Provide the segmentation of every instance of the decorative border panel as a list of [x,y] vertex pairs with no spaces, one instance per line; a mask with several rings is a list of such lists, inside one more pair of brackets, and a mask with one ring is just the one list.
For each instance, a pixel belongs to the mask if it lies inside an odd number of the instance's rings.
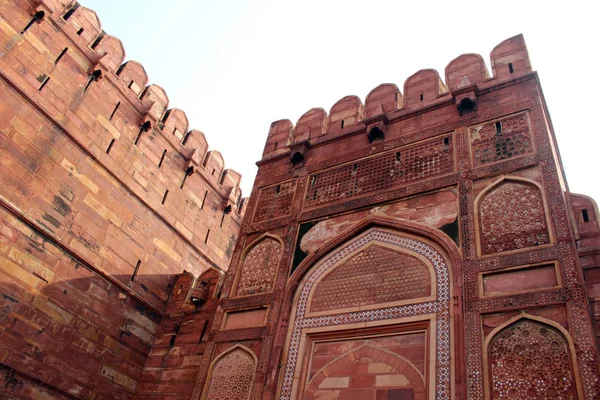
[[[307,328],[323,327],[373,321],[388,320],[398,318],[436,313],[436,365],[435,388],[437,398],[444,399],[451,397],[451,356],[450,293],[451,287],[449,268],[443,256],[432,246],[414,238],[402,236],[398,233],[374,228],[355,238],[324,258],[311,270],[301,286],[295,313],[295,321],[288,348],[287,359],[285,363],[284,375],[279,399],[290,399],[301,339],[303,330]],[[307,317],[307,304],[311,290],[320,277],[339,264],[342,259],[361,248],[368,243],[373,241],[389,244],[415,252],[423,256],[432,263],[437,281],[437,296],[435,300],[422,303],[365,311],[354,312],[316,317]]]

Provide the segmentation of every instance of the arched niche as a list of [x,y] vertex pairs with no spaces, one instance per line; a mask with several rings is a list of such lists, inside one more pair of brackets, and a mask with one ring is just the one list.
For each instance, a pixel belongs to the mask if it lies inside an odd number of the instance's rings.
[[[323,248],[323,252],[306,259],[293,274],[287,288],[295,294],[291,303],[291,313],[283,363],[284,367],[280,380],[278,395],[281,399],[297,398],[311,388],[305,384],[310,380],[305,367],[309,361],[309,345],[316,335],[340,335],[350,337],[358,337],[371,329],[390,329],[394,332],[400,331],[409,324],[421,324],[427,333],[427,353],[433,362],[428,363],[426,370],[428,391],[444,398],[450,398],[452,392],[451,371],[456,361],[452,361],[451,327],[453,318],[450,300],[453,287],[451,268],[451,263],[458,263],[454,245],[450,245],[440,236],[414,223],[408,223],[405,230],[387,219],[374,218],[365,222]],[[350,307],[311,313],[311,306],[316,288],[330,272],[367,249],[374,246],[389,249],[407,257],[412,257],[428,267],[431,275],[431,286],[429,296],[418,295],[414,298],[376,304],[354,304]],[[423,232],[427,236],[420,236],[418,232]]]
[[202,400],[211,400],[234,399],[244,400],[250,397],[252,382],[254,381],[257,359],[253,352],[243,345],[238,344],[225,351],[215,358],[211,364],[204,391],[202,396]]
[[[424,399],[426,394],[425,378],[418,368],[405,358],[392,352],[370,345],[364,345],[351,350],[328,363],[312,376],[303,395],[304,400],[335,398],[344,388],[339,388],[347,383],[347,395],[358,394],[360,389],[355,391],[352,386],[359,382],[363,384],[367,382],[375,382],[374,389],[380,392],[386,392],[391,389],[397,392],[385,398],[395,397],[419,399]],[[405,397],[397,396],[402,393]]]
[[269,234],[264,234],[245,248],[242,255],[240,266],[237,272],[234,287],[234,297],[240,297],[272,292],[283,249],[283,242],[279,237]]
[[484,343],[484,366],[486,398],[584,398],[575,358],[575,347],[567,330],[556,322],[544,318],[522,313],[497,327],[490,333]]
[[477,240],[478,255],[485,255],[518,250],[553,243],[553,238],[548,219],[548,210],[543,191],[540,184],[530,179],[515,177],[502,177],[488,186],[478,194],[475,200],[475,213],[478,231]]

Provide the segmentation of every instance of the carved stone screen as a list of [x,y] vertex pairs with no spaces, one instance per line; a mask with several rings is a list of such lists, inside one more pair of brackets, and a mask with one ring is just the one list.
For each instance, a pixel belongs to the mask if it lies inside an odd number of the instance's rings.
[[452,172],[454,167],[452,136],[447,135],[426,142],[401,148],[396,151],[341,166],[310,176],[309,186],[305,201],[305,206],[310,207],[383,189],[387,189],[410,182],[425,179]]
[[388,249],[384,247],[374,245],[362,251],[338,267],[323,278],[317,285],[312,298],[310,312],[318,312],[352,307],[395,302],[410,299],[425,297],[431,295],[431,277],[427,266],[417,258]]
[[281,243],[273,238],[265,237],[256,244],[249,250],[244,259],[240,275],[237,291],[237,296],[243,296],[261,293],[271,291],[281,253]]
[[478,166],[516,157],[529,153],[533,150],[527,115],[523,113],[506,118],[499,121],[491,122],[472,128],[470,132],[473,166]]
[[245,400],[249,398],[254,371],[254,360],[250,354],[242,349],[239,348],[232,351],[219,360],[214,366],[211,376],[210,385],[205,400],[221,400],[225,399],[232,400]]
[[498,333],[490,344],[489,353],[489,360],[491,380],[491,398],[546,399],[569,399],[578,398],[571,367],[571,360],[568,343],[560,332],[549,326],[527,320],[520,320]]
[[516,181],[506,181],[493,188],[483,196],[479,207],[481,250],[481,254],[489,254],[536,246],[550,243],[550,238],[546,221],[544,206],[541,192],[535,185]]

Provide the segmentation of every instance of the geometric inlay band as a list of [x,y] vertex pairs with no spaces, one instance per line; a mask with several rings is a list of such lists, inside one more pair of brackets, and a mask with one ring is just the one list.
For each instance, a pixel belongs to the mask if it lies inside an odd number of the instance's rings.
[[[435,385],[437,399],[449,399],[451,395],[451,381],[450,308],[450,285],[449,268],[443,256],[433,247],[414,238],[402,236],[400,232],[392,232],[376,228],[372,228],[338,248],[323,259],[311,270],[303,281],[295,313],[295,320],[288,351],[280,399],[290,399],[303,328],[322,327],[422,315],[436,313],[436,352]],[[388,244],[413,251],[423,256],[432,263],[436,275],[437,285],[436,300],[415,304],[371,310],[306,318],[307,302],[311,291],[315,283],[321,276],[337,266],[346,256],[355,252],[370,242],[376,242]]]

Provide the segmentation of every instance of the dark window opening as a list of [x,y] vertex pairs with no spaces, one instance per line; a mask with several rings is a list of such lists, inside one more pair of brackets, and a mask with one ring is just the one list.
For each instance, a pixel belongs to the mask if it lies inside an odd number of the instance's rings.
[[276,195],[280,193],[281,187],[281,185],[277,185],[275,188],[275,191]]
[[140,129],[138,134],[133,144],[137,146],[141,138],[143,132],[148,132],[151,128],[151,123],[150,121],[149,121],[144,122],[140,127]]
[[450,142],[450,138],[446,137],[446,139],[445,137],[443,141],[444,143],[444,150],[448,150],[449,148]]
[[106,34],[103,30],[98,37],[96,39],[91,46],[92,49],[96,49],[96,48],[105,36]]
[[216,170],[213,168],[212,171],[211,175],[214,176]]
[[45,12],[43,11],[39,11],[35,13],[30,21],[21,32],[21,34],[23,34],[35,23],[40,23],[44,17],[45,16]]
[[84,32],[84,28],[80,28],[77,32],[77,36],[78,34],[79,36]]
[[310,186],[315,186],[317,180],[317,176],[315,175],[314,175],[311,177]]
[[224,220],[225,216],[232,212],[232,207],[231,205],[227,205],[224,209],[223,211],[222,218],[220,223],[220,227],[224,226],[223,225]]
[[109,121],[112,120],[119,107],[121,103],[119,102],[118,102],[115,107],[109,118]]
[[277,141],[274,145],[274,150],[277,150],[278,145]]
[[175,129],[174,127],[172,133],[174,136],[177,130],[176,126]]
[[110,143],[106,151],[106,154],[109,154],[111,149],[115,142],[115,139],[113,138]]
[[201,331],[198,343],[199,344],[201,343],[206,332],[208,324],[208,320],[205,320]]
[[500,121],[496,121],[498,122],[495,122],[496,135],[501,135],[502,133],[502,126]]
[[42,91],[42,90],[46,85],[50,79],[50,77],[46,76],[43,80],[38,90],[38,91]]
[[376,140],[383,140],[384,138],[384,133],[381,129],[377,127],[373,127],[370,131],[368,135],[368,137],[369,143],[373,143]]
[[90,86],[92,82],[96,82],[100,80],[102,76],[102,71],[100,70],[96,70],[91,74],[89,75],[87,84],[86,85],[84,89],[84,93],[87,91]]
[[184,137],[182,141],[182,143],[184,146],[187,142],[189,138],[190,137],[192,132],[190,131],[188,131]]
[[161,168],[162,165],[166,156],[167,150],[165,149],[162,154],[162,155],[158,164],[158,168]]
[[225,171],[221,174],[218,184],[221,185],[222,185],[226,176],[226,172]]
[[131,88],[134,83],[134,82],[135,81],[131,80],[128,86],[129,90]]
[[141,264],[141,260],[138,260],[133,272],[128,286],[130,286],[136,281],[139,270]]
[[581,211],[583,219],[584,224],[585,223],[589,222],[589,217],[587,209],[582,209]]
[[162,204],[164,205],[166,200],[169,193],[169,190],[166,190],[165,192],[162,200],[161,203]]
[[62,51],[57,57],[54,62],[54,65],[56,65],[62,58],[67,52],[68,51],[68,47],[65,47]]
[[420,101],[423,101],[424,99],[424,95],[422,92],[420,95]]
[[208,242],[210,231],[210,229],[207,229],[207,231],[204,242],[206,244]]
[[205,193],[203,197],[202,203],[201,204],[200,209],[203,209],[205,202],[207,197],[208,191],[205,191]]
[[80,6],[79,3],[76,2],[72,8],[66,13],[64,14],[63,19],[64,21],[68,20],[79,7]]
[[401,160],[401,154],[400,152],[396,152],[395,156],[396,162],[400,162]]
[[182,189],[185,183],[188,176],[192,175],[194,171],[194,167],[192,166],[191,166],[186,169],[186,170],[180,186],[180,189]]
[[469,98],[466,98],[462,99],[458,107],[459,114],[462,115],[471,112],[475,110],[475,102],[474,102]]
[[173,334],[170,339],[169,344],[169,348],[171,348],[174,346],[178,332],[180,328],[181,323],[177,323],[177,325],[175,326]]
[[290,160],[291,162],[294,167],[301,164],[304,160],[304,156],[299,152],[295,152]]
[[345,128],[344,127],[344,120],[341,120],[341,129]]
[[512,63],[508,63],[509,73],[511,73],[511,75],[514,71]]

